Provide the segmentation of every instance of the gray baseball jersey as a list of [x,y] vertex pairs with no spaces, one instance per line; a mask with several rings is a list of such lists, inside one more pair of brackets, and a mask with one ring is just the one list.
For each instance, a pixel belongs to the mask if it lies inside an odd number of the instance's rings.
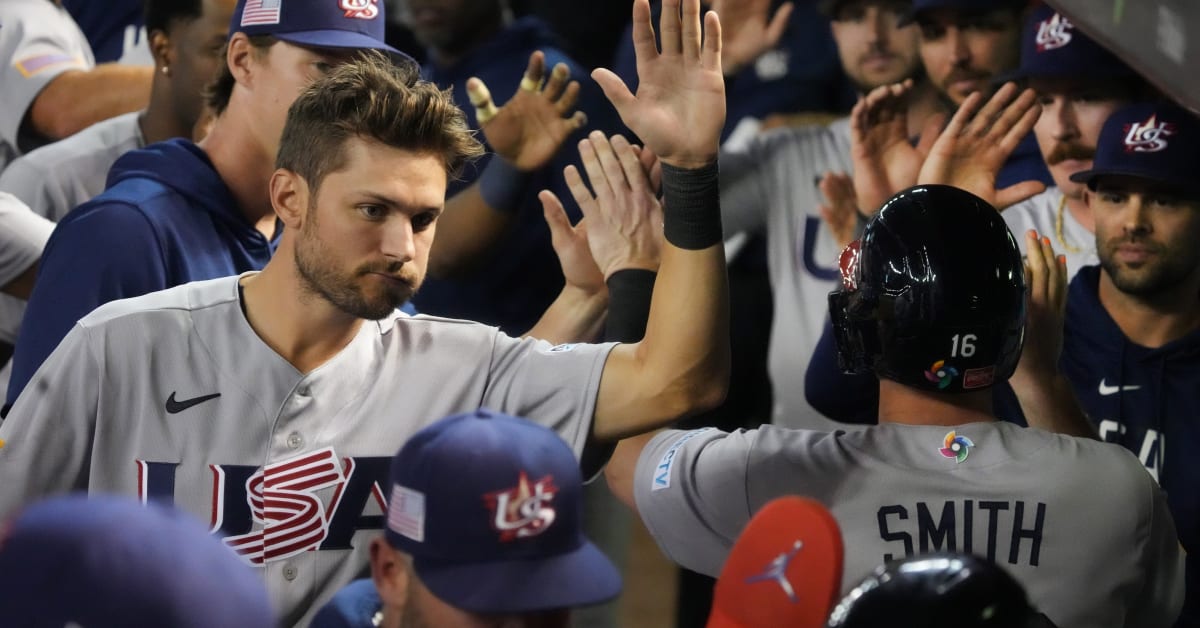
[[844,592],[877,566],[891,559],[941,550],[965,551],[987,557],[1009,570],[1026,587],[1032,602],[1061,628],[1169,627],[1179,613],[1183,597],[1183,557],[1163,494],[1135,457],[1118,446],[999,423],[973,423],[954,427],[885,424],[850,433],[784,429],[773,426],[730,434],[716,430],[670,431],[657,436],[640,455],[634,480],[638,511],[662,550],[681,565],[715,577],[739,532],[755,512],[772,499],[789,494],[807,495],[825,504],[838,520],[845,540]]
[[38,371],[0,427],[0,508],[0,517],[38,496],[72,490],[126,494],[170,501],[198,516],[248,563],[261,568],[284,625],[302,625],[339,588],[351,582],[368,563],[368,544],[381,528],[390,459],[411,434],[441,417],[485,407],[532,419],[555,430],[579,455],[589,434],[600,377],[611,344],[552,346],[544,341],[514,339],[479,323],[400,314],[363,324],[357,336],[333,359],[308,374],[301,373],[267,346],[247,323],[240,306],[238,276],[189,284],[102,306],[80,321]]
[[827,294],[837,288],[840,278],[837,262],[841,251],[831,231],[821,219],[817,209],[822,197],[816,183],[826,171],[851,173],[849,121],[844,118],[829,125],[771,130],[757,137],[741,150],[721,152],[721,199],[723,224],[727,235],[745,231],[767,233],[768,265],[774,305],[768,362],[774,397],[773,422],[782,426],[832,430],[840,425],[823,417],[807,403],[802,381],[828,315]]
[[95,66],[92,51],[85,37],[66,10],[48,1],[14,0],[0,0],[0,61],[0,137],[0,171],[16,157],[44,142],[44,138],[21,135],[22,122],[36,97],[52,79],[67,70],[88,70]]
[[[0,191],[0,286],[6,285],[18,277],[38,260],[54,227],[53,223],[33,212],[15,196]],[[15,344],[26,301],[4,294],[0,294],[0,342]],[[10,373],[11,361],[5,361],[0,367],[0,385],[7,386]]]
[[14,194],[38,214],[56,222],[77,206],[104,192],[108,171],[117,158],[126,152],[143,146],[144,142],[138,122],[139,112],[130,112],[95,124],[69,137],[37,149],[13,161],[0,175],[0,190]]
[[[1064,198],[1057,187],[1049,187],[1042,193],[1003,211],[1002,215],[1010,230],[1016,238],[1022,253],[1026,253],[1025,232],[1033,228],[1040,234],[1050,238],[1055,252],[1066,256],[1069,281],[1081,267],[1099,264],[1096,251],[1094,234],[1085,228],[1062,203]],[[1060,210],[1062,214],[1062,240],[1058,236],[1057,222]]]

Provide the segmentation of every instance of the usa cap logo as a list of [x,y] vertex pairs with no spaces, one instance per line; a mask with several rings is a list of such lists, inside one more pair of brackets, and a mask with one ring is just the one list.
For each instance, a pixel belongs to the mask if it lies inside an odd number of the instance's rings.
[[1153,153],[1164,150],[1168,145],[1167,138],[1175,134],[1175,125],[1163,121],[1159,122],[1153,113],[1148,119],[1140,123],[1134,123],[1125,125],[1126,134],[1124,140],[1125,152]]
[[511,489],[487,494],[484,498],[492,513],[492,527],[497,531],[502,542],[539,535],[547,530],[555,522],[556,516],[552,501],[558,492],[552,476],[548,475],[532,483],[523,470],[519,476],[517,486]]
[[378,0],[339,0],[339,7],[344,11],[344,17],[358,19],[371,20],[375,18],[379,15]]
[[1072,42],[1074,25],[1066,18],[1056,12],[1052,17],[1039,23],[1035,40],[1037,52],[1041,53],[1061,48]]

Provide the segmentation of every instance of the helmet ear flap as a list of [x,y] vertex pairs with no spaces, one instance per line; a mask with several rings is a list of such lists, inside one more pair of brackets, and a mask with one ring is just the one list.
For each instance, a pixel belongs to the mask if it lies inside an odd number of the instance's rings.
[[861,315],[864,305],[863,300],[867,297],[860,291],[841,290],[829,293],[829,310],[837,350],[838,364],[842,372],[849,374],[865,374],[873,372],[873,362],[878,350],[877,328],[874,321]]

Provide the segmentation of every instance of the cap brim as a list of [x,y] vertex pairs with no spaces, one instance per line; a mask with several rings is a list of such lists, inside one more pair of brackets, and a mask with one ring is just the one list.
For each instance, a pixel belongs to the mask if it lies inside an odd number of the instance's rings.
[[374,49],[407,56],[406,54],[388,45],[384,42],[362,33],[332,29],[277,33],[271,33],[276,38],[290,43],[308,47],[342,49]]
[[1069,175],[1072,182],[1087,184],[1089,188],[1096,178],[1103,176],[1124,176],[1137,178],[1162,184],[1176,190],[1182,191],[1200,196],[1200,181],[1183,181],[1173,180],[1162,176],[1157,171],[1126,168],[1094,168]]
[[440,599],[460,609],[478,613],[521,613],[593,605],[614,599],[621,592],[621,579],[614,565],[590,542],[584,542],[578,549],[555,557],[478,563],[468,565],[442,563],[414,555],[413,566],[424,585]]

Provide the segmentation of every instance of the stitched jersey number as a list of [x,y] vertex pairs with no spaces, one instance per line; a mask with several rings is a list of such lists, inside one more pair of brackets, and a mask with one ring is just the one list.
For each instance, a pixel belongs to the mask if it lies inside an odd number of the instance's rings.
[[974,343],[978,338],[975,334],[969,334],[961,335],[961,343],[959,334],[955,334],[952,338],[952,348],[951,357],[972,357],[975,352],[975,347]]

